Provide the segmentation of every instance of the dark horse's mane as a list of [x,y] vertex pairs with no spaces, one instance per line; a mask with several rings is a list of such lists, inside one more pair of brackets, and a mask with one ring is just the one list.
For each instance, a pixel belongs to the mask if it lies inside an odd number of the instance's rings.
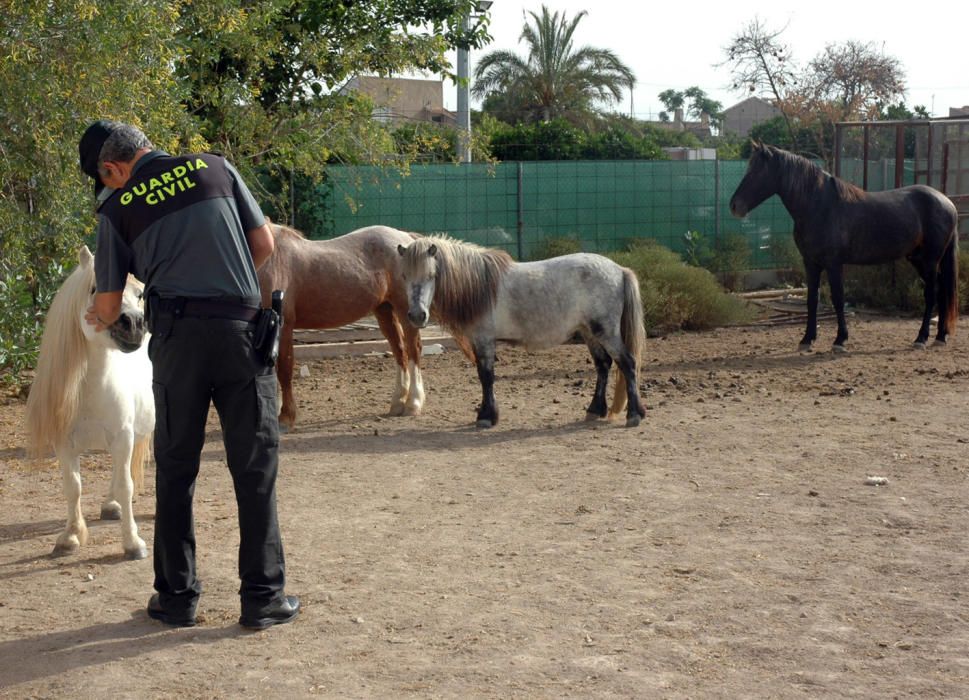
[[437,281],[433,308],[436,317],[446,327],[459,330],[473,324],[493,307],[502,275],[514,262],[510,255],[503,250],[485,248],[475,244],[453,239],[445,235],[436,235],[419,239],[413,244],[421,254],[426,253],[432,244],[437,246]]
[[779,191],[786,193],[790,200],[799,209],[809,204],[812,197],[823,192],[826,187],[834,188],[836,198],[842,201],[849,202],[859,201],[866,196],[864,190],[829,173],[807,158],[775,147],[767,147],[771,156],[778,165],[777,170],[780,176]]

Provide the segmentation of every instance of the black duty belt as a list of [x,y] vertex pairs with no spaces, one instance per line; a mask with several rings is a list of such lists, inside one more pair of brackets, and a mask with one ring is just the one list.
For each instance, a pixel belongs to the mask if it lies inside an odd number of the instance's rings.
[[236,303],[213,300],[195,299],[185,300],[181,315],[189,317],[208,317],[246,321],[254,321],[260,312],[260,308],[247,306]]
[[258,306],[251,306],[238,301],[215,299],[193,298],[178,297],[174,298],[162,298],[153,296],[148,299],[149,316],[190,317],[215,318],[232,320],[255,321],[261,310]]

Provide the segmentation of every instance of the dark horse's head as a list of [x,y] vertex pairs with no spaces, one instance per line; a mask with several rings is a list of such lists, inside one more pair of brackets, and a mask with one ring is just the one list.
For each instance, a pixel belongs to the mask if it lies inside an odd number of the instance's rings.
[[749,159],[747,171],[730,200],[729,206],[732,214],[737,217],[743,217],[772,195],[777,193],[780,179],[777,163],[778,149],[754,141],[752,154]]

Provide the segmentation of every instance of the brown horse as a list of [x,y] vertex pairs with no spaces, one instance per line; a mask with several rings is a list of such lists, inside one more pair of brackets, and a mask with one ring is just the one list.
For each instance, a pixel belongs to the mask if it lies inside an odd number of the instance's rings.
[[407,312],[406,290],[400,274],[399,245],[410,245],[418,235],[383,226],[365,227],[331,240],[308,240],[296,230],[273,223],[275,252],[258,272],[264,306],[269,306],[271,292],[277,289],[284,290],[284,321],[277,364],[277,376],[283,393],[279,419],[281,428],[288,431],[296,421],[296,407],[292,387],[294,362],[293,333],[295,329],[319,329],[343,326],[368,315],[374,315],[399,367],[390,409],[391,415],[419,415],[425,397],[419,365],[422,351],[420,331],[402,320]]

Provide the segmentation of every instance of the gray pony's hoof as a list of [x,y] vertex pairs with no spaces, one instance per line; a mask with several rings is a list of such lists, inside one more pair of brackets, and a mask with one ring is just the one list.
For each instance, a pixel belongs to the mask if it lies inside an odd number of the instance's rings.
[[596,422],[603,419],[605,417],[598,414],[591,412],[586,412],[585,419],[586,422]]
[[809,353],[813,351],[812,344],[808,343],[800,343],[798,347],[798,351],[804,353]]
[[494,424],[491,420],[487,419],[478,419],[475,424],[476,428],[484,429],[488,429],[493,428]]
[[122,510],[120,505],[116,503],[111,503],[109,504],[103,504],[101,508],[101,512],[100,516],[101,520],[120,520],[122,516]]
[[627,417],[625,427],[630,428],[639,426],[641,422],[642,418],[638,414],[634,414],[634,415]]
[[143,545],[130,549],[126,549],[124,552],[124,559],[131,561],[144,559],[148,557],[148,549]]
[[847,353],[847,348],[842,344],[834,344],[832,347],[832,352],[837,353]]
[[915,341],[913,344],[913,349],[918,350],[926,350],[927,346],[926,342],[924,341]]
[[936,339],[933,343],[933,347],[946,347],[947,343],[947,341],[946,340]]

